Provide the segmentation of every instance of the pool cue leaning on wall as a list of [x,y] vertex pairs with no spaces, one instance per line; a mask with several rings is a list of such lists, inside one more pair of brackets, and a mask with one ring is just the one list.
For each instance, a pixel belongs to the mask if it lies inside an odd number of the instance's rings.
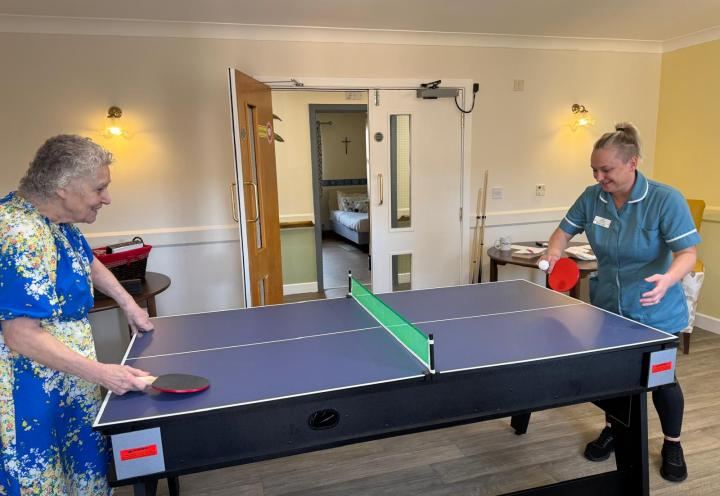
[[[482,188],[478,192],[478,197],[476,213],[476,222],[473,243],[473,262],[470,267],[472,271],[470,279],[472,283],[478,282],[482,282],[482,267],[484,247],[484,234],[486,215],[486,198],[488,179],[488,171],[485,170]],[[477,274],[477,280],[475,277]]]

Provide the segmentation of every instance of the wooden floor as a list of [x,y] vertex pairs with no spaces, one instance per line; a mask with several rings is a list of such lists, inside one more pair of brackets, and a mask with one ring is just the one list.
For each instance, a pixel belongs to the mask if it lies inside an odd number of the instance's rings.
[[329,235],[322,239],[323,275],[323,284],[325,289],[338,288],[346,288],[348,270],[352,271],[353,277],[365,285],[371,281],[368,258],[368,253],[362,250],[356,245],[341,238]]
[[[534,414],[527,435],[515,436],[506,419],[485,422],[380,440],[312,453],[182,477],[180,481],[182,495],[297,496],[341,495],[346,496],[476,496],[493,495],[614,469],[614,458],[602,463],[587,462],[582,455],[584,444],[596,436],[604,421],[600,410],[591,405],[577,405]],[[686,405],[683,444],[689,469],[689,480],[679,484],[664,481],[658,474],[662,436],[656,414],[648,398],[649,412],[651,491],[652,496],[701,495],[718,495],[720,485],[720,336],[696,328],[692,338],[691,354],[678,356],[678,376],[684,390]],[[115,495],[128,495],[133,492],[126,487],[117,490]],[[164,481],[158,494],[168,494]]]

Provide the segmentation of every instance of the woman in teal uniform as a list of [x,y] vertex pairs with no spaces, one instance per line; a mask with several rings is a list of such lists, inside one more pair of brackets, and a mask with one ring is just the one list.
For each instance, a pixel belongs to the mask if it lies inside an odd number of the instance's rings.
[[[696,264],[696,245],[701,242],[685,199],[678,191],[666,185],[649,180],[637,170],[640,153],[639,134],[632,124],[623,123],[615,125],[615,131],[604,134],[595,144],[591,157],[591,167],[597,184],[588,187],[576,201],[551,237],[545,258],[552,269],[573,236],[585,232],[598,260],[597,274],[589,279],[591,304],[670,333],[678,333],[688,325],[688,310],[680,281]],[[679,482],[687,478],[687,470],[680,442],[684,400],[680,384],[653,391],[653,402],[659,415],[665,437],[662,453],[661,475],[667,480]],[[608,421],[599,437],[587,445],[584,456],[593,461],[606,460],[614,449],[614,437]]]
[[140,308],[109,271],[95,258],[83,235],[74,223],[93,223],[101,207],[110,203],[109,189],[112,155],[91,141],[78,136],[62,135],[49,139],[38,151],[18,189],[0,200],[0,495],[62,495],[97,496],[110,494],[106,477],[108,453],[103,437],[91,429],[101,398],[100,385],[120,395],[131,390],[144,390],[147,385],[140,377],[148,373],[131,367],[97,362],[88,314],[93,305],[92,285],[117,300],[133,329],[151,330],[152,326],[146,311]]

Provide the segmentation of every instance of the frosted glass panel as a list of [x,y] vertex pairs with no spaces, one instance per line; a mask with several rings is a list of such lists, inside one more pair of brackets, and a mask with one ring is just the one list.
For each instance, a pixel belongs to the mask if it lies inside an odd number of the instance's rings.
[[411,116],[404,114],[390,116],[390,126],[391,134],[390,138],[391,154],[391,228],[406,228],[411,227],[411,136]]
[[392,292],[399,291],[410,290],[412,287],[412,254],[409,253],[392,255]]

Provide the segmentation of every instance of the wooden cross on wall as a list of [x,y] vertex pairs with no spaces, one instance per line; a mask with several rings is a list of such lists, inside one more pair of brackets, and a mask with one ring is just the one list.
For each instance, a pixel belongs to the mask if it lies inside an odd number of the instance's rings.
[[345,150],[346,156],[348,153],[348,144],[351,143],[351,139],[350,141],[348,137],[345,137],[341,142],[345,144]]

